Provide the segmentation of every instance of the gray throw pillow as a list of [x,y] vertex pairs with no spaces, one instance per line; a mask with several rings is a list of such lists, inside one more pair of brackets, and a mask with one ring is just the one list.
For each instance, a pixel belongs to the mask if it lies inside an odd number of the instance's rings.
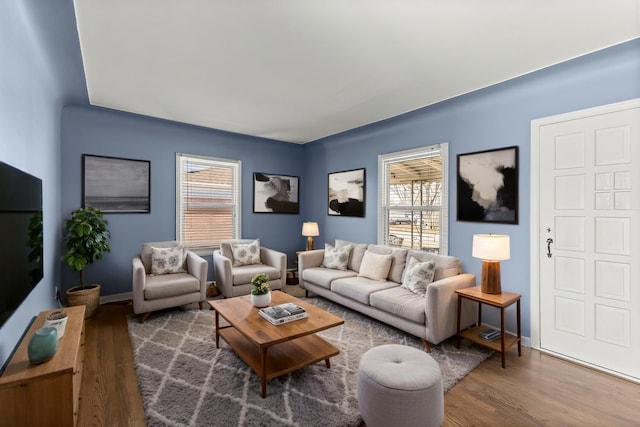
[[338,248],[336,248],[330,245],[325,243],[325,247],[324,256],[322,263],[322,267],[341,270],[346,270],[349,259],[349,255],[354,245],[348,245]]
[[422,262],[414,257],[410,257],[406,267],[405,273],[401,287],[409,290],[421,296],[425,296],[427,287],[433,280],[435,273],[435,261]]
[[231,246],[233,254],[233,266],[238,266],[258,264],[260,263],[260,244],[259,240],[255,240],[250,243],[232,243]]
[[186,257],[186,251],[183,245],[170,247],[159,248],[153,247],[151,249],[151,274],[156,275],[179,273],[185,272],[183,267]]

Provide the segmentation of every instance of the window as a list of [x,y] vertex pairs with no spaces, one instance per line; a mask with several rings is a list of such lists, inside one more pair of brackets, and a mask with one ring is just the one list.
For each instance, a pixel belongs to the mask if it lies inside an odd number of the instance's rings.
[[240,234],[240,222],[241,161],[176,153],[176,239],[182,241],[186,246],[199,253],[209,252],[219,246],[220,242],[224,240],[238,238]]
[[448,187],[447,183],[448,169],[448,143],[443,143],[423,148],[387,154],[379,156],[379,201],[378,242],[385,244],[406,248],[419,249],[444,254],[448,253]]

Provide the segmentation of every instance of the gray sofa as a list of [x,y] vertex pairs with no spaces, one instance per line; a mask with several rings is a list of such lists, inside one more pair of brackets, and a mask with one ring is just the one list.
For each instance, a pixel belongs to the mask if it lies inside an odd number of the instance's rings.
[[[325,249],[301,252],[298,257],[298,273],[301,287],[306,291],[323,297],[421,338],[428,352],[430,343],[437,344],[456,333],[457,297],[454,290],[476,286],[475,275],[462,273],[460,259],[450,256],[445,256],[423,251],[411,250],[381,245],[367,244],[355,244],[337,239],[335,248],[350,247],[346,269],[328,268],[322,265],[332,262],[325,260]],[[417,261],[424,262],[433,261],[435,268],[434,280],[426,286],[424,296],[402,286],[403,278],[407,264],[410,260],[415,267]],[[463,300],[461,328],[465,328],[477,321],[477,306],[468,300]],[[391,262],[385,278],[377,277],[375,273],[384,275],[385,268],[382,264],[387,262],[390,256]],[[382,270],[383,273],[362,271],[365,254],[367,258],[367,270]],[[326,245],[330,253],[335,253],[332,245]],[[371,254],[377,254],[373,259]]]

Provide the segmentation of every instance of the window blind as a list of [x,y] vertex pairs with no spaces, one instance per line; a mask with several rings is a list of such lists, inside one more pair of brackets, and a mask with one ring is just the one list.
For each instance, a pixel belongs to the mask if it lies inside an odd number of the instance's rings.
[[240,191],[241,187],[240,176],[241,163],[238,161],[177,153],[176,158],[176,238],[192,249],[212,249],[218,246],[224,240],[237,238],[240,234]]

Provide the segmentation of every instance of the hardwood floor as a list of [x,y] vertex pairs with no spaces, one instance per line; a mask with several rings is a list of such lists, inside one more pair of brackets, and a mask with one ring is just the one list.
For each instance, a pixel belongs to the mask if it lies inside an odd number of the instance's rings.
[[[552,357],[534,350],[523,348],[523,355],[519,359],[513,349],[507,354],[507,369],[501,368],[500,357],[495,355],[480,365],[445,395],[445,426],[640,426],[640,385]],[[130,303],[114,303],[101,306],[99,312],[86,322],[85,370],[82,382],[78,426],[145,426],[145,421],[142,403],[134,371],[132,351],[127,331],[126,316],[132,312]]]

